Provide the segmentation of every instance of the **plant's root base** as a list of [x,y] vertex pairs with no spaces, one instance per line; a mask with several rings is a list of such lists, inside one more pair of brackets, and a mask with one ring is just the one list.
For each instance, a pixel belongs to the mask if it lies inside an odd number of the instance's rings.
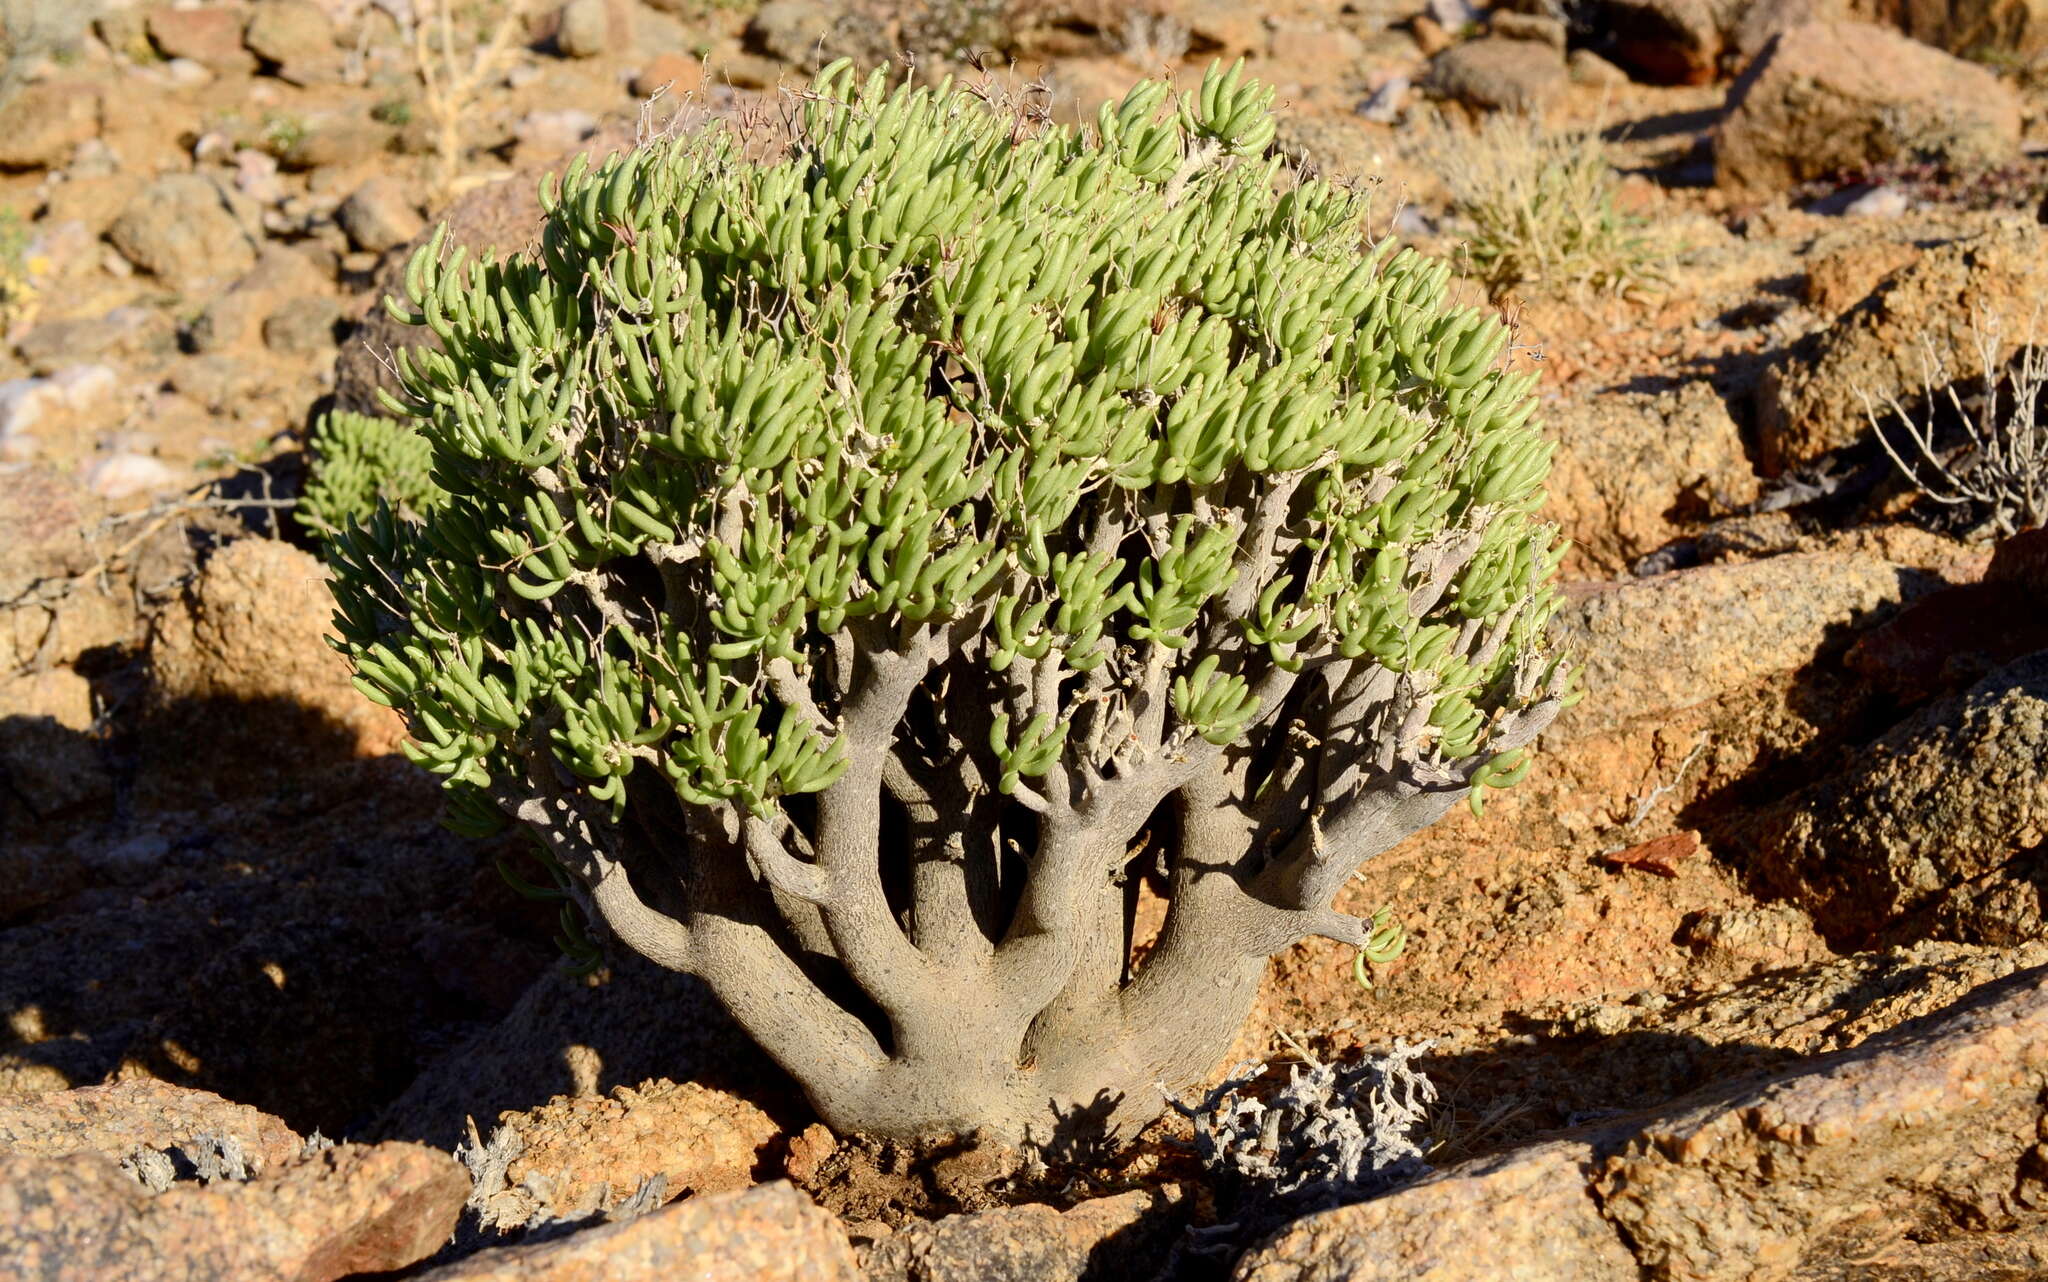
[[839,1139],[830,1154],[814,1164],[791,1162],[787,1175],[813,1199],[852,1227],[866,1224],[898,1229],[916,1221],[1030,1203],[1048,1204],[1063,1209],[1091,1199],[1174,1183],[1201,1184],[1201,1167],[1184,1143],[1190,1134],[1186,1121],[1176,1116],[1157,1119],[1128,1145],[1114,1152],[1058,1161],[971,1136],[908,1141],[859,1136]]

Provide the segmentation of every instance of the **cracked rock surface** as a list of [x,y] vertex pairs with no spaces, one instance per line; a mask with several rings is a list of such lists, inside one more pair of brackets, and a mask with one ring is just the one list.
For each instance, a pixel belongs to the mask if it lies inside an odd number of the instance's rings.
[[2048,1122],[2041,1093],[2048,1082],[2048,966],[2037,966],[1985,985],[1953,1008],[1915,1019],[1856,1047],[1708,1090],[1665,1110],[1452,1168],[1383,1199],[1306,1217],[1245,1257],[1236,1282],[1316,1282],[1428,1277],[1434,1282],[1510,1278],[1525,1282],[1598,1282],[1645,1277],[1703,1282],[1812,1282],[1840,1277],[1971,1279],[2037,1276],[2048,1240]]

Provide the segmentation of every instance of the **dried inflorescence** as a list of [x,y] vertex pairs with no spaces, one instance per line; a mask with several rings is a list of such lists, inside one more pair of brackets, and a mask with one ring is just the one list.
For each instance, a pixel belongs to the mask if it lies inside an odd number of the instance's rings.
[[[1272,90],[1218,70],[1181,99],[1152,82],[1104,109],[1093,132],[1059,127],[991,88],[898,88],[832,66],[801,97],[786,151],[761,162],[724,131],[663,140],[546,185],[540,249],[509,261],[444,259],[438,238],[413,261],[403,313],[442,344],[401,354],[399,410],[419,425],[446,498],[414,523],[384,512],[331,541],[339,635],[366,692],[407,715],[413,759],[446,779],[455,823],[481,833],[515,820],[539,835],[566,888],[621,942],[704,979],[839,1130],[1060,1140],[1081,1129],[1126,1134],[1212,1066],[1250,1007],[1266,957],[1313,933],[1364,946],[1374,929],[1331,903],[1358,865],[1466,798],[1519,779],[1568,682],[1543,640],[1561,543],[1536,516],[1551,449],[1532,422],[1532,378],[1497,368],[1508,334],[1492,317],[1446,304],[1447,267],[1362,239],[1363,199],[1266,162]],[[1171,903],[1156,941],[1132,937],[1142,875]]]
[[1409,1045],[1398,1041],[1390,1051],[1372,1052],[1348,1064],[1325,1063],[1308,1057],[1290,1065],[1286,1084],[1263,1095],[1258,1089],[1262,1065],[1242,1064],[1193,1106],[1173,1097],[1168,1102],[1194,1125],[1196,1149],[1205,1166],[1222,1181],[1225,1193],[1246,1208],[1270,1202],[1286,1206],[1290,1215],[1375,1194],[1427,1172],[1424,1154],[1415,1137],[1437,1095],[1435,1085],[1413,1063],[1434,1046],[1427,1041]]

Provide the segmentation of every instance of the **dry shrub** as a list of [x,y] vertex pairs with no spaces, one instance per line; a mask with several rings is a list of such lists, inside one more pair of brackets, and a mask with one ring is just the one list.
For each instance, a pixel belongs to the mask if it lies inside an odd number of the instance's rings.
[[2048,392],[2048,353],[2035,343],[2036,327],[2030,323],[2024,340],[2009,361],[1999,359],[2006,350],[1997,320],[1979,315],[1973,319],[1971,339],[1981,374],[1976,380],[1956,379],[1951,362],[1923,338],[1920,414],[1910,412],[1889,392],[1874,400],[1865,390],[1857,388],[1874,435],[1913,488],[1937,504],[1956,509],[1970,522],[1970,535],[2003,537],[2048,523],[2048,424],[2043,421],[2043,395]]
[[1627,295],[1661,283],[1663,253],[1646,232],[1646,222],[1619,210],[1617,177],[1604,155],[1597,130],[1551,130],[1538,119],[1502,113],[1468,131],[1440,121],[1422,129],[1416,149],[1440,175],[1451,195],[1453,212],[1462,219],[1467,270],[1497,295],[1515,287],[1534,286],[1551,293],[1607,292]]

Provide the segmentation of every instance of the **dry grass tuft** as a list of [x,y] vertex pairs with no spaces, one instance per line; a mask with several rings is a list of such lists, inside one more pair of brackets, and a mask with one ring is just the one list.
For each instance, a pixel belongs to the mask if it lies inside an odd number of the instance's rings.
[[1555,131],[1528,117],[1501,113],[1466,131],[1440,121],[1423,129],[1416,148],[1449,188],[1454,213],[1463,220],[1467,271],[1497,296],[1512,288],[1532,286],[1549,293],[1638,293],[1663,283],[1665,253],[1648,234],[1645,220],[1623,213],[1618,206],[1619,182],[1604,153],[1596,130]]

